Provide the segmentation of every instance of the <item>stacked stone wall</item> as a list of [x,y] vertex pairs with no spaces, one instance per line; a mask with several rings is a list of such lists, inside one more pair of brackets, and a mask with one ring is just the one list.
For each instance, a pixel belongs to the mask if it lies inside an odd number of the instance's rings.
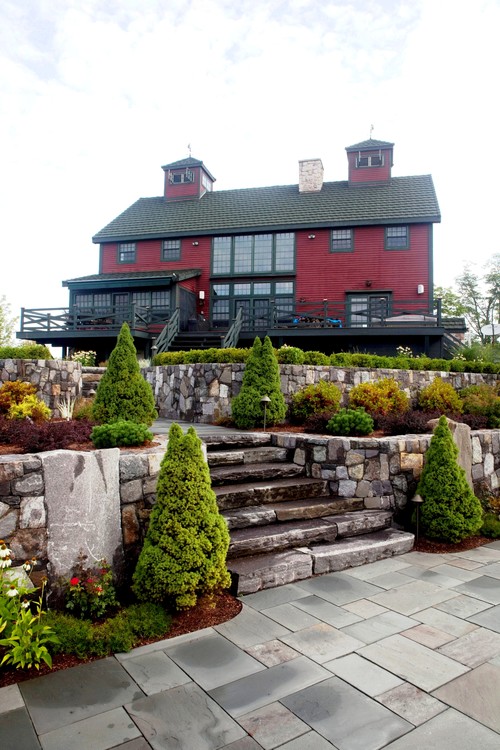
[[19,381],[31,383],[37,387],[37,395],[51,410],[54,417],[61,417],[60,413],[57,407],[59,400],[67,397],[74,399],[80,395],[82,370],[80,363],[60,360],[34,360],[12,359],[0,359],[0,384],[9,381]]
[[[100,550],[116,549],[112,563],[122,565],[124,553],[126,575],[130,573],[143,542],[149,516],[156,499],[156,484],[165,448],[165,439],[161,437],[161,445],[143,452],[111,449],[86,453],[59,451],[30,455],[0,456],[0,538],[6,539],[19,563],[34,556],[46,567],[57,569],[59,575],[71,574],[71,563],[82,548],[98,558]],[[394,510],[398,519],[403,520],[405,506],[415,493],[431,435],[416,435],[382,438],[354,438],[311,436],[299,434],[272,433],[272,444],[292,451],[295,462],[304,467],[308,476],[326,479],[332,494],[348,500],[358,498],[361,507]],[[473,486],[478,497],[498,496],[500,484],[500,430],[471,432]],[[101,539],[98,551],[96,544],[97,533],[91,522],[102,504],[107,510],[99,521],[99,530],[109,528],[112,538]],[[119,546],[116,539],[117,529],[121,529]]]

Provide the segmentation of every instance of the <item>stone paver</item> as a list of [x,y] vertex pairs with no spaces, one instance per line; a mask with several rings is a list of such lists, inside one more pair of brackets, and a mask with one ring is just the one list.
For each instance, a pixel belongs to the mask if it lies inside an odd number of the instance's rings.
[[282,703],[340,750],[376,750],[411,730],[412,725],[338,678],[334,677],[321,683],[302,690],[283,699]]
[[412,553],[247,596],[240,615],[225,624],[144,646],[127,653],[0,689],[0,747],[39,750],[158,750],[169,747],[181,750],[420,750],[425,747],[443,750],[496,750],[500,745],[498,698],[500,691],[500,611],[499,590],[500,541],[477,550],[439,556]]
[[468,671],[468,668],[446,656],[433,651],[401,635],[393,635],[383,640],[364,647],[357,652],[368,659],[405,680],[428,692],[434,690],[449,681]]
[[245,736],[246,732],[232,719],[197,685],[190,683],[137,700],[126,706],[127,711],[154,750],[162,750],[173,746],[179,750],[216,750]]
[[323,664],[326,668],[331,670],[334,674],[358,689],[362,692],[372,697],[377,696],[395,687],[403,684],[401,679],[363,658],[357,654],[350,654]]
[[420,725],[445,710],[447,706],[427,693],[408,683],[405,682],[400,685],[382,694],[377,696],[377,700],[400,716],[416,726]]
[[278,703],[273,703],[239,717],[238,722],[265,750],[270,750],[305,734],[310,731],[310,727],[282,705]]
[[425,748],[440,750],[470,750],[475,747],[484,750],[498,750],[499,744],[499,738],[498,734],[456,711],[450,708],[418,727],[414,731],[399,739],[390,746],[390,750],[421,750]]
[[433,693],[436,697],[499,733],[500,731],[500,712],[499,707],[500,685],[500,666],[487,663],[478,667],[467,674],[454,680]]

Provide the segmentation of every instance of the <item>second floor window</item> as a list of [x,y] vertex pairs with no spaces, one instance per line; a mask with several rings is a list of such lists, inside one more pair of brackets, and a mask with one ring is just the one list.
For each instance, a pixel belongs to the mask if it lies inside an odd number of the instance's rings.
[[331,237],[331,252],[352,252],[354,248],[353,245],[353,230],[349,228],[347,229],[338,229],[332,230]]
[[180,259],[181,251],[181,242],[179,238],[175,240],[166,240],[162,242],[162,252],[161,259],[164,261],[174,261]]
[[121,263],[134,263],[136,259],[136,243],[120,243],[118,247],[118,261]]
[[394,226],[392,227],[386,227],[385,234],[385,248],[388,250],[405,249],[409,249],[409,230],[408,226]]
[[242,235],[231,237],[214,237],[213,242],[213,249],[212,270],[214,275],[286,272],[295,271],[295,233],[278,233],[276,234]]

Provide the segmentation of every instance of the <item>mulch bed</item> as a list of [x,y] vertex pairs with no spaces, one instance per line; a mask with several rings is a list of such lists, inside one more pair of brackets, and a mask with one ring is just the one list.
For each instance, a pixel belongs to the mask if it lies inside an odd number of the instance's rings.
[[478,547],[490,543],[495,540],[482,536],[473,536],[465,539],[461,542],[454,544],[427,539],[421,536],[414,546],[414,551],[424,552],[436,554],[441,554],[461,552],[477,548]]
[[[207,596],[201,598],[193,608],[174,614],[171,629],[160,638],[156,639],[145,639],[137,643],[136,647],[153,643],[159,640],[167,639],[217,625],[232,619],[241,611],[242,603],[227,592],[221,592],[211,597]],[[0,666],[0,688],[61,670],[87,663],[96,660],[102,657],[93,657],[82,659],[72,655],[58,654],[54,656],[52,669],[42,663],[39,670],[35,669],[18,670]]]

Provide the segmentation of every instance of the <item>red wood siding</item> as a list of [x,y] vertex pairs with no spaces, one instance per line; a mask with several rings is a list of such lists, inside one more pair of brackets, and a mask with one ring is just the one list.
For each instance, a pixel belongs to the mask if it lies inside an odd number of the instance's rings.
[[[189,167],[190,171],[194,173],[194,181],[191,183],[170,183],[168,178],[169,170],[165,171],[164,194],[168,201],[176,200],[180,200],[193,197],[198,198],[201,193],[201,171],[200,167]],[[173,172],[181,172],[186,171],[183,169],[174,169]]]
[[[354,252],[330,252],[330,230],[314,230],[315,240],[308,240],[308,232],[298,232],[296,236],[297,260],[296,298],[316,301],[324,299],[344,302],[346,290],[364,292],[379,290],[392,290],[394,300],[414,300],[421,304],[427,301],[429,289],[429,225],[409,225],[410,248],[406,250],[384,250],[385,232],[383,226],[375,226],[354,228]],[[426,294],[416,295],[417,284],[424,284]],[[365,285],[367,281],[371,282],[370,286]]]
[[[384,164],[380,167],[356,167],[356,161],[360,152],[348,152],[348,161],[349,183],[385,182],[389,180],[391,176],[391,170],[392,154],[390,149],[382,149],[382,154],[384,158]],[[367,156],[379,153],[374,151],[361,151],[362,156]]]

